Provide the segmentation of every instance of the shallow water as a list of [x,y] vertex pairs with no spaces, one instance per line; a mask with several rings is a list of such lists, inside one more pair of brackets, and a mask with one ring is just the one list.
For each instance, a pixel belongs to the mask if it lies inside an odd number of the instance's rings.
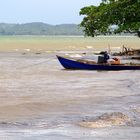
[[[131,140],[140,138],[140,112],[135,110],[140,108],[140,71],[104,71],[100,72],[96,71],[64,70],[57,60],[54,54],[46,53],[38,54],[28,53],[24,55],[20,53],[1,53],[0,56],[0,128],[0,139],[16,140],[17,139],[55,139],[99,139],[103,140],[112,139],[112,140],[121,139]],[[109,113],[112,112],[121,112],[129,116],[132,121],[129,125],[95,129],[83,128],[78,125],[78,123],[84,120],[91,120],[105,113]]]

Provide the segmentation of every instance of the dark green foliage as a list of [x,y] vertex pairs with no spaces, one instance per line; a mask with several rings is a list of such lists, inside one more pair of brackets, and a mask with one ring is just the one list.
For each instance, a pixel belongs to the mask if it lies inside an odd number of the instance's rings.
[[83,35],[82,28],[75,24],[69,24],[55,25],[51,25],[43,23],[35,23],[19,24],[9,24],[1,23],[0,26],[0,35]]
[[80,12],[80,15],[85,15],[82,22],[81,21],[81,26],[84,27],[84,31],[86,35],[90,36],[94,36],[100,34],[108,34],[112,33],[112,31],[110,27],[113,25],[117,25],[119,27],[114,30],[114,33],[119,33],[123,32],[132,33],[137,33],[139,37],[140,36],[140,32],[139,34],[140,28],[140,0],[103,0],[101,4],[98,6],[91,6],[82,8]]

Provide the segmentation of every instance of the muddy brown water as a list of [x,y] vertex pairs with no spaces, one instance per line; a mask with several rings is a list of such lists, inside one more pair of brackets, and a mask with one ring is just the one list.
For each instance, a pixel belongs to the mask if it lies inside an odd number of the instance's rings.
[[[52,140],[57,139],[63,140],[72,139],[98,139],[104,140],[113,139],[111,140],[122,139],[131,140],[140,138],[140,112],[139,114],[140,106],[140,71],[96,71],[64,70],[57,60],[54,53],[43,53],[39,54],[29,53],[25,54],[17,53],[0,53],[0,139],[16,140],[21,139],[43,140],[48,139]],[[87,128],[79,126],[78,124],[83,121],[89,121],[96,120],[97,118],[105,113],[112,113],[115,112],[121,112],[130,118],[131,122],[125,125],[99,128]]]

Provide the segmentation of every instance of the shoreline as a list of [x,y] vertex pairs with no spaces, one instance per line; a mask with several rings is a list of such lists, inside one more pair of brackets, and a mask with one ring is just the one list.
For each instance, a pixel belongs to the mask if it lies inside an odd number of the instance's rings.
[[20,53],[27,52],[40,52],[53,51],[51,52],[60,51],[97,51],[108,50],[110,46],[112,50],[117,49],[117,51],[120,51],[123,45],[126,47],[131,48],[140,48],[140,40],[138,37],[134,36],[109,36],[100,36],[93,38],[89,37],[73,36],[0,36],[0,52],[22,52]]

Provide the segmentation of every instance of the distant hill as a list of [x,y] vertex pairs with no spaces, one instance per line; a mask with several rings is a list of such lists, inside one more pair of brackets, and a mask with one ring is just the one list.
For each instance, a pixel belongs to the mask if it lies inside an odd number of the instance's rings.
[[32,22],[34,23],[18,24],[12,24],[0,23],[0,35],[83,35],[84,33],[82,32],[82,28],[75,24],[67,24],[55,25],[51,25],[43,23],[37,22]]

